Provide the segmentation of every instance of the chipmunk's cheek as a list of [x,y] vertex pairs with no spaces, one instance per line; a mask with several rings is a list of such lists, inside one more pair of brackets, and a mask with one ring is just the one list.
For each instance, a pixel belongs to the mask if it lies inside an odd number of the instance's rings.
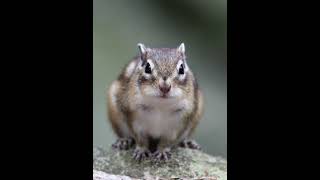
[[144,95],[149,96],[156,96],[158,93],[156,89],[151,86],[147,86],[145,87],[144,87],[142,91]]
[[177,98],[181,97],[183,93],[181,89],[176,87],[173,87],[169,94],[170,97],[174,97]]

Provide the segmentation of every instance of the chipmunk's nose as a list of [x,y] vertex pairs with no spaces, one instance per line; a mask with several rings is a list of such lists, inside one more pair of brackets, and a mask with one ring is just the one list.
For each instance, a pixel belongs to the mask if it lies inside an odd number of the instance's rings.
[[171,88],[171,85],[167,85],[165,83],[164,85],[160,85],[159,87],[160,91],[164,93],[165,94],[169,92]]

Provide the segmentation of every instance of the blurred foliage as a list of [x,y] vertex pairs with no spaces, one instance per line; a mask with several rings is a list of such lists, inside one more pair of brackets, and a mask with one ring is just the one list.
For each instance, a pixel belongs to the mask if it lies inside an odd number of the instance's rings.
[[182,41],[186,46],[187,60],[189,65],[198,78],[200,86],[204,93],[205,97],[205,114],[195,134],[195,138],[203,147],[204,151],[214,155],[227,156],[227,42],[227,4],[226,0],[192,0],[178,1],[130,0],[93,0],[93,54],[93,145],[108,146],[116,139],[107,121],[105,95],[105,90],[118,75],[121,69],[132,57],[138,53],[136,44],[141,42],[151,47],[177,47]]

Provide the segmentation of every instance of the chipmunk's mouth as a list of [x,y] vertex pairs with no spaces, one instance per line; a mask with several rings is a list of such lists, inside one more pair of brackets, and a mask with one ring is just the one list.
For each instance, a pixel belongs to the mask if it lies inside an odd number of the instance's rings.
[[170,93],[161,93],[158,97],[162,99],[167,99],[174,98],[168,94]]
[[162,94],[161,96],[160,94],[160,98],[168,98],[170,97],[166,94]]

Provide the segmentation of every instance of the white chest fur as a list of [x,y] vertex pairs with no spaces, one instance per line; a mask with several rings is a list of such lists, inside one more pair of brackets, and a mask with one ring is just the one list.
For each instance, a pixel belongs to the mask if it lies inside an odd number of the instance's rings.
[[166,138],[169,140],[175,140],[177,136],[178,132],[182,125],[182,115],[185,110],[186,106],[186,101],[183,100],[171,99],[147,98],[142,99],[139,103],[136,116],[133,125],[138,134],[151,136],[155,138],[162,137]]

